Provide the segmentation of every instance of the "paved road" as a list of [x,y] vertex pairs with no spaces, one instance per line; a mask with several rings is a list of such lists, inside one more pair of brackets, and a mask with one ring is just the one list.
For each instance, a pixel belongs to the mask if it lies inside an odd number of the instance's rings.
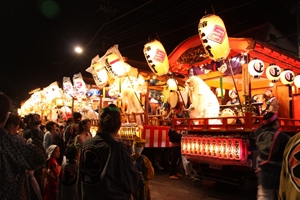
[[[179,180],[175,180],[169,179],[167,170],[159,171],[156,170],[154,179],[150,181],[150,188],[152,200],[203,200],[256,200],[256,185],[255,181],[248,182],[243,186],[239,187],[222,183],[218,183],[214,181],[207,180],[197,181],[192,181],[188,176],[184,176]],[[180,168],[180,171],[183,175],[183,169]]]

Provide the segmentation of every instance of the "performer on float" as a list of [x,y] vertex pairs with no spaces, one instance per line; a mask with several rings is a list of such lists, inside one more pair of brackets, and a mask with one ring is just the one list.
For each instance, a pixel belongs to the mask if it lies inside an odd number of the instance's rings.
[[272,90],[268,88],[267,90],[266,88],[265,95],[266,99],[267,97],[266,102],[267,105],[266,108],[263,113],[274,112],[272,113],[278,114],[279,104],[277,98],[273,95]]
[[[208,86],[203,80],[196,76],[192,76],[192,77],[188,79],[186,83],[188,88],[189,92],[190,99],[192,103],[188,109],[186,110],[188,111],[191,118],[215,117],[219,117],[219,104],[218,100],[216,96],[211,90]],[[214,120],[209,120],[209,123],[212,124],[221,123],[217,120],[212,119]]]
[[237,91],[233,90],[230,90],[229,93],[229,97],[232,99],[230,100],[225,104],[228,105],[239,105],[240,103],[237,97]]

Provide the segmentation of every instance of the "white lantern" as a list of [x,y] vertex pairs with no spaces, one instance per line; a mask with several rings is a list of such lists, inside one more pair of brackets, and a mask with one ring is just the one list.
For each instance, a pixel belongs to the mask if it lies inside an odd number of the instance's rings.
[[280,79],[283,84],[288,85],[292,84],[294,80],[295,76],[293,71],[289,70],[284,70],[280,75]]
[[169,78],[167,82],[168,88],[170,91],[172,91],[170,90],[177,91],[177,81],[175,79],[171,78],[170,79]]
[[144,47],[143,51],[149,67],[156,75],[161,76],[167,74],[169,71],[169,63],[167,55],[165,50],[163,46],[159,41],[155,40],[152,41],[147,43]]
[[252,77],[253,76],[254,78],[258,78],[263,74],[264,70],[264,62],[258,59],[255,59],[251,60],[248,64],[248,71]]
[[198,24],[198,29],[199,35],[203,45],[206,52],[212,60],[218,62],[224,59],[226,59],[230,52],[229,40],[228,37],[225,26],[222,20],[219,16],[212,14],[211,15],[207,15],[200,19],[199,26]]
[[122,76],[126,73],[126,66],[124,64],[123,60],[116,54],[112,53],[112,54],[107,55],[105,59],[105,67],[106,69],[114,78]]
[[266,70],[266,75],[268,79],[269,80],[273,82],[277,82],[275,81],[279,80],[281,71],[281,68],[278,66],[274,64],[271,64]]
[[297,88],[300,88],[300,75],[297,75],[294,79],[294,83]]
[[225,89],[217,88],[216,89],[217,97],[223,97],[225,94]]

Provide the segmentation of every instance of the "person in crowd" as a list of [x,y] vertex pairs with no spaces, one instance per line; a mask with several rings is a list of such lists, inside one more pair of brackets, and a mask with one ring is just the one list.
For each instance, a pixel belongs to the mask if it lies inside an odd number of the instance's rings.
[[279,121],[276,114],[271,111],[263,116],[263,124],[256,130],[255,135],[256,144],[258,152],[258,159],[257,157],[258,164],[257,168],[258,178],[257,200],[268,199],[277,199],[278,197],[279,182],[284,150],[289,140],[289,136],[287,134],[283,133],[278,130],[279,126]]
[[280,178],[279,195],[280,199],[283,200],[300,200],[300,181],[299,183],[300,176],[299,171],[300,173],[300,164],[299,166],[300,155],[299,151],[300,147],[300,133],[297,133],[290,139],[285,148],[284,152]]
[[84,142],[80,157],[79,168],[79,177],[82,188],[82,199],[86,200],[91,199],[107,199],[111,200],[115,199],[130,200],[133,193],[137,190],[142,177],[138,170],[136,169],[131,156],[131,153],[124,143],[116,141],[115,138],[121,126],[121,116],[119,110],[115,104],[111,104],[101,110],[99,121],[99,130],[95,136],[91,138],[87,138]]
[[46,149],[51,145],[55,144],[56,145],[60,148],[60,156],[57,160],[58,164],[61,165],[63,160],[63,157],[65,149],[65,144],[62,137],[61,136],[58,132],[57,130],[57,126],[58,126],[55,122],[51,121],[48,121],[46,125],[47,132],[45,133],[43,142],[44,144],[44,148]]
[[181,156],[181,139],[182,135],[175,130],[173,130],[170,128],[168,133],[171,149],[172,153],[172,157],[169,174],[169,178],[171,179],[178,180],[178,179],[183,176],[177,172],[177,162],[180,160]]
[[92,137],[91,133],[90,132],[91,124],[91,120],[89,119],[85,119],[79,122],[79,132],[78,132],[79,134],[75,137],[74,144],[78,146],[78,149],[79,155],[82,148],[84,141],[88,138]]
[[47,149],[50,145],[54,144],[53,143],[52,139],[59,133],[56,132],[57,128],[56,123],[52,121],[48,121],[50,122],[47,122],[46,126],[46,130],[47,130],[44,136],[43,140],[44,148]]
[[47,130],[46,131],[46,126],[43,124],[41,124],[40,127],[41,131],[45,134],[45,133]]
[[[32,200],[36,199],[40,199],[40,198],[43,194],[43,182],[42,178],[43,174],[42,167],[33,171],[27,170],[28,180],[33,184],[30,184],[31,198]],[[35,113],[33,113],[26,116],[25,117],[24,122],[26,123],[26,127],[24,131],[23,137],[29,141],[31,141],[33,131],[38,131],[40,137],[43,142],[44,131],[43,133],[40,129],[40,126],[42,122],[39,114]],[[38,187],[35,183],[34,178],[38,184]]]
[[78,135],[79,127],[79,122],[81,121],[82,115],[78,112],[74,112],[73,115],[73,120],[74,122],[67,126],[65,131],[64,134],[64,141],[66,145],[67,146],[74,145],[74,140],[77,135]]
[[63,134],[65,131],[65,125],[58,125],[59,129],[58,130],[60,131],[58,131],[61,137],[63,138]]
[[39,134],[39,130],[33,129],[31,135],[31,141],[30,145],[23,137],[18,137],[7,132],[7,131],[4,127],[7,120],[9,116],[9,111],[11,110],[12,104],[11,100],[4,93],[0,93],[0,147],[1,151],[0,158],[1,162],[0,169],[0,199],[10,199],[27,200],[32,199],[30,191],[29,183],[26,176],[26,170],[35,170],[41,168],[45,164],[46,158],[46,154],[43,148],[42,140]]
[[24,121],[26,124],[26,129],[24,131],[24,135],[23,133],[24,138],[28,139],[31,138],[31,130],[36,129],[40,130],[39,131],[39,138],[40,136],[43,140],[44,134],[45,133],[41,131],[40,126],[42,122],[39,114],[33,113],[34,114],[30,114],[25,117]]
[[46,150],[46,151],[48,158],[45,166],[46,168],[46,174],[45,189],[44,200],[56,200],[58,195],[58,178],[60,171],[60,166],[57,161],[57,157],[58,159],[60,156],[60,150],[58,146],[56,145],[50,145]]
[[74,123],[74,121],[72,117],[71,117],[67,119],[65,126],[66,127]]
[[230,90],[228,94],[230,95],[228,96],[232,99],[230,100],[225,104],[228,105],[239,105],[240,104],[238,98],[237,91],[235,90]]
[[266,113],[271,112],[276,113],[274,114],[278,114],[279,105],[278,100],[273,94],[271,89],[266,89],[265,93],[266,101],[266,108],[264,112]]
[[138,189],[133,195],[133,199],[136,200],[151,200],[150,190],[149,185],[149,180],[153,179],[154,177],[154,170],[151,161],[144,155],[142,155],[142,151],[143,151],[146,141],[136,137],[132,148],[133,152],[132,156],[134,161],[137,162],[140,169],[138,169],[142,175],[144,180],[144,186]]
[[79,199],[78,192],[77,180],[78,168],[78,154],[77,147],[75,146],[70,146],[66,148],[65,155],[66,159],[66,163],[63,163],[60,173],[58,183],[58,200],[66,200],[68,199],[73,200],[77,200]]
[[9,133],[13,135],[17,135],[20,128],[21,120],[21,119],[18,115],[11,113],[10,113],[8,118],[5,124],[5,128]]

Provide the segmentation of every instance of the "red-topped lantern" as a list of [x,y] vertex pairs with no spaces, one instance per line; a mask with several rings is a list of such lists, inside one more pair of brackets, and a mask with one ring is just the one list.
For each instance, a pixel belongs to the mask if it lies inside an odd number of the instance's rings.
[[157,76],[161,76],[167,74],[169,71],[169,64],[168,57],[165,50],[163,46],[159,41],[155,40],[152,40],[154,41],[149,42],[144,46],[144,50],[143,51],[148,64],[150,68]]
[[201,18],[199,23],[198,28],[199,35],[203,45],[206,52],[212,60],[218,62],[224,59],[226,59],[230,52],[229,40],[228,37],[225,26],[222,20],[219,16],[212,14],[205,16]]
[[263,74],[264,70],[264,62],[256,58],[252,60],[248,63],[248,71],[252,77],[253,76],[254,78],[258,78]]
[[269,80],[273,82],[275,82],[279,80],[280,79],[281,69],[280,67],[274,64],[270,64],[270,65],[266,70],[266,75]]
[[294,80],[295,76],[293,71],[289,70],[284,70],[280,75],[280,79],[283,84],[288,85],[292,84]]

